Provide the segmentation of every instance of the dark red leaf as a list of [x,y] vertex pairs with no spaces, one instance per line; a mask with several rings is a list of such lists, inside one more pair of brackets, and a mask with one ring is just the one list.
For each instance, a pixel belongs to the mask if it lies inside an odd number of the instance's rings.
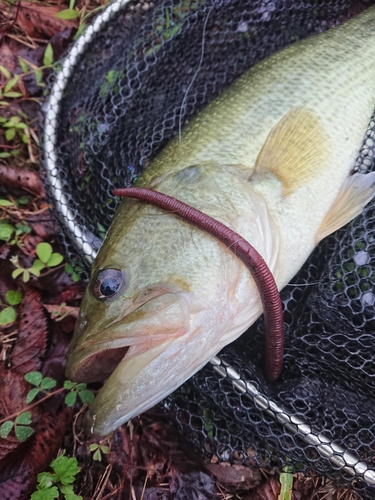
[[[29,67],[37,67],[43,66],[43,59],[45,50],[45,46],[40,45],[35,48],[25,46],[21,46],[18,51],[18,56],[25,60],[28,63]],[[29,96],[37,96],[41,95],[42,87],[37,83],[36,78],[34,73],[31,72],[22,77],[23,84]],[[29,116],[30,122],[36,114],[33,109],[31,115],[27,112]],[[20,65],[17,69],[17,74],[22,74],[24,73]],[[43,71],[44,77],[48,71]]]
[[77,300],[81,300],[85,291],[86,287],[83,283],[74,283],[62,292],[61,297],[61,301],[67,303],[72,302]]
[[67,28],[62,31],[60,31],[53,36],[50,42],[52,46],[55,60],[58,60],[60,57],[67,49],[72,40],[76,30],[73,28]]
[[[0,418],[3,419],[13,415],[19,411],[21,414],[26,405],[26,396],[31,386],[24,380],[23,376],[13,372],[12,370],[6,369],[3,364],[0,369],[0,391],[1,395],[0,402]],[[1,463],[1,459],[8,455],[21,445],[15,436],[13,431],[13,429],[6,439],[0,439],[0,465]],[[36,408],[31,409],[32,418],[36,418],[38,415],[40,410]]]
[[65,272],[63,263],[62,267],[55,268],[46,274],[40,276],[38,280],[38,286],[46,292],[43,296],[43,302],[46,304],[58,304],[62,302],[61,296],[64,291],[72,285],[73,281],[69,274]]
[[[10,73],[14,73],[15,68],[17,63],[17,60],[12,49],[8,43],[2,43],[0,46],[0,65],[6,68]],[[0,72],[0,87],[4,87],[8,80],[2,72]]]
[[23,239],[22,252],[26,255],[35,258],[36,256],[36,247],[39,243],[43,241],[43,238],[37,235],[33,234],[26,234]]
[[0,164],[0,185],[5,186],[12,189],[17,189],[21,188],[34,194],[38,196],[45,197],[44,188],[38,173],[33,171],[26,170],[13,168],[8,166],[4,164]]
[[59,32],[67,28],[77,28],[78,24],[78,20],[72,20],[60,19],[53,16],[63,9],[58,6],[47,6],[40,4],[34,4],[27,2],[19,2],[14,8],[14,12],[18,11],[16,19],[17,24],[28,36],[33,37],[40,38],[40,37],[49,39]]
[[255,489],[248,495],[246,496],[246,500],[277,500],[280,492],[281,486],[279,480],[271,476],[268,481],[262,484]]
[[[202,458],[194,452],[172,425],[168,423],[163,415],[154,411],[142,415],[141,420],[133,420],[134,426],[131,438],[127,427],[123,427],[114,433],[111,446],[111,451],[108,460],[120,474],[127,476],[132,482],[137,498],[141,496],[147,474],[147,485],[144,492],[144,499],[171,499],[175,500],[192,499],[210,500],[216,497],[217,490],[214,479],[207,473],[203,472],[204,468]],[[169,486],[160,487],[161,482]]]
[[[7,439],[0,439],[0,499],[7,498],[17,500],[27,500],[35,489],[36,477],[39,472],[47,469],[48,465],[57,453],[73,415],[72,409],[68,408],[62,409],[64,394],[60,393],[29,410],[32,415],[32,427],[35,432],[28,440],[23,443],[18,442],[12,430]],[[13,355],[19,351],[22,362],[13,369],[6,369],[4,364],[0,371],[0,419],[26,410],[26,396],[31,386],[23,379],[23,371],[29,371],[30,363],[34,365],[32,369],[39,369],[41,362],[34,354],[35,344],[28,345],[27,338],[22,336],[17,340]],[[38,329],[41,334],[41,338],[45,338],[45,325],[46,321],[42,311],[39,292],[32,290],[26,294],[22,307],[26,318],[21,317],[22,332],[27,335],[27,330],[32,339]],[[43,365],[41,370],[45,376],[52,376],[62,383],[66,353],[68,346],[67,336],[60,333],[58,328],[54,328],[53,337],[48,359]],[[30,315],[30,309],[37,311],[36,316]],[[45,339],[41,351],[45,351]],[[31,321],[26,322],[31,316]],[[23,346],[21,350],[19,343]]]
[[[30,63],[30,65],[38,67],[43,65],[43,58],[45,50],[45,46],[42,45],[34,46],[36,48],[30,48],[32,47],[21,45],[18,51],[18,55],[28,63]],[[20,65],[19,72],[22,73],[22,69]],[[34,83],[35,81],[35,76],[32,76]]]
[[45,239],[53,235],[58,235],[61,231],[61,229],[54,218],[51,216],[51,212],[47,210],[27,217],[28,222],[36,234],[41,237]]
[[[0,258],[0,297],[3,303],[5,303],[5,294],[8,290],[16,288],[14,281],[11,277],[11,273],[14,268],[15,267],[11,266],[7,260]],[[0,247],[0,249],[2,248],[4,247]]]
[[[24,487],[24,485],[27,479],[27,471],[22,472],[24,473],[19,473],[12,478],[11,479],[4,476],[4,480],[0,477],[0,492],[2,500],[18,500],[22,494]],[[6,467],[9,468],[9,462]],[[0,473],[1,477],[4,475]]]
[[40,300],[40,293],[34,289],[27,292],[20,306],[19,313],[19,334],[11,356],[12,372],[17,373],[23,376],[26,372],[39,370],[41,366],[41,360],[46,350],[47,334],[47,322],[43,307]]
[[8,498],[12,500],[28,500],[31,494],[35,489],[37,474],[47,469],[50,462],[56,455],[68,426],[72,420],[73,412],[70,408],[65,408],[59,411],[58,416],[47,411],[44,411],[38,423],[32,427],[35,429],[34,435],[21,445],[10,455],[6,456],[4,460],[0,462],[0,498],[4,500]]
[[206,464],[205,467],[217,478],[220,483],[231,485],[245,489],[249,489],[259,485],[262,479],[259,469],[254,469],[240,465],[231,465],[228,463],[222,463],[220,464]]
[[10,244],[8,243],[6,243],[0,246],[0,259],[6,259],[9,254],[10,250]]
[[62,331],[60,323],[53,322],[50,326],[51,342],[43,364],[42,371],[44,375],[56,379],[61,386],[65,378],[64,374],[66,362],[66,357],[72,334],[68,335],[63,331]]

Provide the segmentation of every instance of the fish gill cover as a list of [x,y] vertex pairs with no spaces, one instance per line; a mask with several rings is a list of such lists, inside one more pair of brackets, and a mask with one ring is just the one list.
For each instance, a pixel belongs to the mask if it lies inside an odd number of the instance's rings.
[[[172,136],[177,135],[184,124],[249,68],[268,55],[295,41],[326,30],[359,13],[374,2],[341,0],[337,1],[165,0],[152,2],[114,2],[79,39],[77,47],[68,53],[50,84],[52,95],[44,109],[44,171],[47,189],[64,233],[63,244],[71,263],[87,277],[92,261],[115,212],[117,202],[112,193],[114,187],[130,185]],[[165,410],[208,460],[282,467],[297,471],[313,470],[350,484],[372,499],[375,485],[375,424],[375,350],[373,337],[375,329],[375,272],[373,263],[375,251],[375,206],[373,200],[359,217],[320,244],[290,285],[282,291],[286,331],[285,367],[280,382],[269,384],[262,375],[263,318],[233,344],[225,348],[213,361],[163,402]],[[355,169],[366,172],[374,168],[375,123],[371,120]]]

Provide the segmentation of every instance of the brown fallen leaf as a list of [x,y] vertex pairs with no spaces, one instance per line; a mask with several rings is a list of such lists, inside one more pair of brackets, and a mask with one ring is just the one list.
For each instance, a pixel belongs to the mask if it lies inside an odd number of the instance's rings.
[[0,462],[0,499],[23,500],[28,500],[31,494],[35,489],[37,474],[47,469],[50,462],[56,455],[65,434],[73,416],[73,410],[70,408],[63,408],[59,407],[58,415],[47,410],[38,408],[36,414],[34,413],[32,418],[33,422],[32,426],[35,432],[28,440],[23,443],[17,441],[17,445],[13,451],[8,453]]
[[178,500],[193,499],[210,500],[217,497],[217,491],[214,480],[209,473],[204,471],[202,459],[173,427],[166,419],[162,413],[155,409],[145,413],[138,419],[132,419],[132,430],[127,426],[123,426],[114,433],[111,442],[111,450],[108,456],[108,462],[113,466],[113,470],[129,481],[134,490],[134,497],[155,500],[171,499]]
[[83,297],[86,287],[83,283],[74,283],[71,285],[62,292],[61,297],[61,301],[66,303],[74,301],[81,300]]
[[66,28],[78,28],[78,20],[69,20],[56,18],[55,15],[63,9],[58,6],[47,6],[40,4],[34,4],[27,2],[19,2],[14,8],[14,14],[18,13],[16,17],[15,22],[28,36],[32,37],[49,39],[59,32],[64,30]]
[[48,358],[42,363],[41,359],[46,350],[47,322],[40,299],[40,291],[31,288],[26,294],[19,310],[19,333],[12,354],[11,368],[7,368],[4,362],[0,367],[0,419],[15,420],[15,415],[26,411],[30,411],[34,433],[24,442],[20,444],[13,431],[4,439],[0,439],[0,499],[28,500],[35,487],[37,474],[46,469],[59,448],[69,425],[73,417],[73,410],[69,408],[62,408],[64,394],[61,390],[49,399],[34,406],[27,408],[26,397],[32,386],[24,380],[24,374],[31,370],[41,371],[46,376],[51,376],[57,379],[61,386],[63,379],[63,369],[68,343],[65,335],[55,335],[48,352]]
[[[39,52],[39,62],[34,66],[41,66],[43,61],[43,57],[45,49],[44,47],[39,47],[36,49],[25,48],[18,40],[10,39],[5,40],[0,47],[0,65],[7,69],[10,75],[8,78],[2,71],[0,74],[0,87],[4,87],[9,80],[15,75],[23,75],[24,71],[21,66],[20,59],[25,59],[24,53],[32,53]],[[30,80],[34,82],[34,86],[36,86],[35,77],[32,73],[18,78],[17,82],[12,86],[11,90],[21,92],[23,96],[32,95],[28,89]],[[38,87],[38,88],[39,95],[42,87]],[[12,108],[12,115],[16,108]],[[6,111],[4,114],[6,118]]]
[[306,476],[302,473],[297,473],[294,475],[293,490],[293,500],[297,500],[299,498],[302,500],[312,495],[312,491],[314,488],[316,483],[315,478]]
[[280,493],[281,487],[279,480],[273,477],[270,477],[267,482],[263,483],[255,489],[248,495],[243,498],[243,500],[277,500]]
[[261,482],[262,477],[259,469],[254,469],[240,465],[232,465],[228,463],[223,463],[219,464],[205,464],[205,466],[218,480],[221,483],[235,486],[242,489],[249,489],[258,486]]
[[73,28],[65,28],[64,30],[59,32],[54,35],[50,41],[53,49],[54,59],[58,60],[67,49],[69,45],[72,41],[76,30]]
[[[8,43],[4,42],[0,47],[0,65],[6,68],[11,74],[14,73],[17,64],[17,60],[12,49]],[[0,71],[0,87],[4,87],[8,80],[4,74]]]
[[36,246],[41,242],[45,240],[40,236],[32,234],[25,234],[22,240],[23,245],[22,246],[22,251],[24,254],[32,257],[35,258],[36,254]]
[[38,172],[27,170],[13,168],[8,166],[4,164],[0,164],[0,185],[8,187],[12,189],[17,189],[21,188],[36,195],[41,197],[45,197],[44,188]]
[[[72,335],[72,330],[69,335],[62,331],[61,323],[52,322],[50,326],[50,331],[51,343],[45,357],[42,369],[42,373],[57,380],[58,384],[62,385],[65,379],[65,373],[64,373],[66,362],[66,358]],[[49,405],[49,409],[51,409],[51,405]]]
[[[0,257],[0,299],[4,305],[6,302],[5,297],[5,293],[9,290],[19,289],[19,287],[15,284],[11,274],[14,268],[10,265],[8,260],[6,260],[6,255],[4,257]],[[0,254],[2,250],[6,254],[6,247],[11,251],[11,246],[8,244],[6,244],[2,247],[0,247]]]
[[27,292],[20,306],[19,313],[19,333],[11,358],[12,372],[23,375],[30,371],[40,370],[42,359],[46,349],[47,339],[47,322],[40,299],[40,293],[34,289]]
[[36,214],[31,215],[27,217],[27,221],[30,225],[36,234],[46,240],[49,236],[60,234],[61,229],[56,220],[52,215],[50,211],[45,210]]
[[[29,386],[22,376],[16,374],[14,375],[2,364],[0,371],[0,389],[1,393],[0,404],[0,419],[3,419],[17,412],[21,412],[26,405],[25,400],[27,394],[29,390]],[[12,431],[6,438],[0,438],[0,463],[3,458],[17,448],[21,444]]]
[[57,321],[62,318],[60,317],[66,315],[70,315],[76,318],[78,317],[79,309],[79,307],[75,307],[59,304],[61,305],[57,305],[43,304],[43,305],[47,311],[51,314],[52,319],[56,319]]
[[[40,96],[42,92],[42,88],[38,83],[32,69],[38,68],[43,66],[44,53],[46,48],[45,44],[39,45],[32,47],[20,44],[17,40],[11,39],[4,49],[0,48],[0,61],[3,49],[3,64],[12,74],[17,74],[22,75],[14,89],[18,89],[25,95],[32,97]],[[74,28],[66,28],[58,32],[48,41],[52,45],[54,61],[58,60],[66,50],[73,39],[76,29]],[[36,113],[24,110],[29,117],[29,122],[34,119]],[[25,73],[20,63],[20,59],[27,64],[29,71]],[[43,72],[43,78],[46,79],[51,70],[45,69]],[[3,77],[3,85],[5,85],[6,79],[0,72],[0,83]],[[22,101],[23,107],[26,101]]]
[[[28,66],[29,70],[24,76],[23,74],[24,72],[20,64],[16,66],[16,73],[23,75],[20,79],[28,96],[34,96],[36,97],[41,95],[42,87],[37,83],[35,75],[31,70],[34,68],[37,68],[43,65],[43,59],[45,50],[45,46],[40,45],[35,48],[25,46],[21,46],[17,52],[17,56],[21,58]],[[34,117],[32,113],[30,116],[28,112],[30,122]],[[46,71],[43,71],[43,77],[46,77],[47,73]]]
[[0,246],[0,259],[2,260],[7,258],[10,252],[11,248],[9,243],[6,243]]

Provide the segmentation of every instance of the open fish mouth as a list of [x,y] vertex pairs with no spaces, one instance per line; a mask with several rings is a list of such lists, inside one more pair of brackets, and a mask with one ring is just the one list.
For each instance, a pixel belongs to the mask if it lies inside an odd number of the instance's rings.
[[122,360],[126,355],[129,349],[129,345],[112,349],[107,348],[88,357],[81,361],[79,365],[75,367],[71,367],[69,362],[66,371],[67,377],[77,382],[83,382],[87,383],[96,382],[103,382],[111,375]]
[[[132,358],[171,338],[171,335],[166,334],[164,335],[156,335],[150,340],[146,342],[116,347],[106,345],[114,342],[109,342],[98,346],[99,350],[83,358],[76,367],[71,368],[71,363],[68,364],[66,371],[68,378],[78,382],[92,383],[93,382],[103,382],[110,377],[117,367],[123,360]],[[174,336],[179,337],[186,332],[181,330],[174,333]]]
[[66,371],[67,377],[73,381],[89,383],[94,382],[102,382],[109,378],[122,361],[132,359],[162,343],[181,336],[188,330],[190,314],[188,302],[182,297],[174,293],[166,293],[150,300],[125,317],[121,318],[100,331],[93,332],[94,327],[85,329],[74,344],[68,356]]

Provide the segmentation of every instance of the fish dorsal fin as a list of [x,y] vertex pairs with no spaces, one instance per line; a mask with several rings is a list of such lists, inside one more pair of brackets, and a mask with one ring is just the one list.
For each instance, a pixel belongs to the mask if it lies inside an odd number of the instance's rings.
[[311,110],[301,107],[296,107],[287,113],[270,132],[257,158],[255,166],[254,173],[270,172],[282,183],[284,196],[288,196],[295,190],[307,182],[324,168],[328,153],[327,142],[323,127],[318,117]]
[[335,231],[353,219],[362,212],[364,207],[371,199],[375,194],[375,171],[368,174],[355,173],[347,178],[334,202],[322,222],[316,235],[316,243]]

